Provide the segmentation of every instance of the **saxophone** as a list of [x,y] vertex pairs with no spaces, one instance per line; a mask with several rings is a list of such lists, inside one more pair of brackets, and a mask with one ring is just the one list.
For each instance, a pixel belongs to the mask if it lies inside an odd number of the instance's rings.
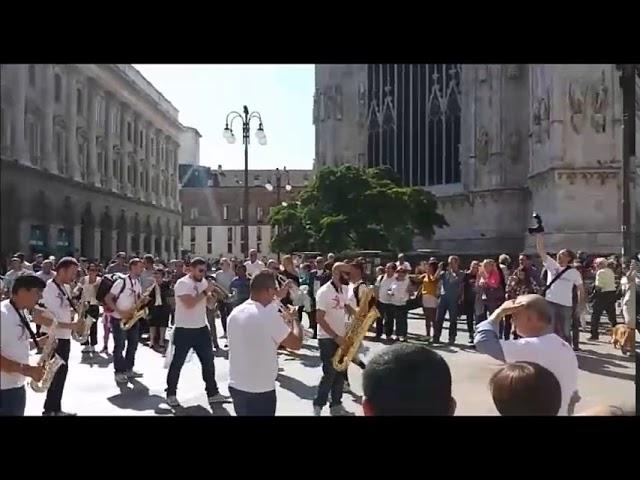
[[31,379],[29,385],[32,390],[38,393],[46,392],[50,386],[57,371],[65,362],[55,351],[58,343],[55,333],[56,323],[55,319],[48,331],[48,338],[36,365],[45,367],[45,372],[40,382],[37,382],[33,379]]
[[350,362],[355,356],[370,326],[380,315],[379,311],[374,305],[370,308],[374,295],[373,290],[366,285],[360,298],[360,305],[356,311],[355,317],[345,335],[345,341],[344,345],[338,348],[332,360],[333,367],[340,372],[346,371]]
[[121,319],[121,326],[122,330],[128,330],[132,328],[140,319],[145,317],[148,315],[148,311],[147,304],[149,300],[151,293],[155,287],[155,281],[142,295],[140,299],[137,302],[132,310],[132,313],[130,317]]
[[82,344],[86,342],[89,336],[91,327],[95,320],[90,316],[86,316],[86,311],[88,307],[88,302],[82,302],[77,305],[77,311],[75,319],[77,321],[83,321],[83,327],[82,331],[78,334],[74,329],[72,332],[72,338],[76,341]]

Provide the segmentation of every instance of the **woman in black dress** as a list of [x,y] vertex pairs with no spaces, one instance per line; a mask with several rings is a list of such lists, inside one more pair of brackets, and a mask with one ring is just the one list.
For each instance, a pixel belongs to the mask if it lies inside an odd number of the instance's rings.
[[160,268],[154,270],[154,274],[155,287],[151,292],[150,296],[149,309],[150,316],[149,317],[150,334],[149,347],[157,351],[163,351],[165,347],[165,332],[169,321],[169,317],[171,313],[170,298],[172,298],[172,292],[171,283],[165,279],[164,270]]

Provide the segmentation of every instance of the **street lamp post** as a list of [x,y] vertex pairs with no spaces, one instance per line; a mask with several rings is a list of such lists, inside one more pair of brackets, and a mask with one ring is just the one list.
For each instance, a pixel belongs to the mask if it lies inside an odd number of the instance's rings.
[[[282,187],[288,192],[292,190],[292,187],[290,182],[289,173],[284,166],[282,173],[278,167],[274,172],[275,182],[276,205],[281,205],[280,193]],[[265,188],[269,191],[274,191],[274,185],[270,180],[265,184]],[[285,173],[287,177],[285,187],[282,186],[282,177]],[[280,260],[280,252],[277,252],[278,263]]]
[[244,223],[243,228],[245,241],[243,251],[246,259],[248,257],[249,249],[249,189],[248,156],[248,148],[250,137],[250,122],[252,118],[257,118],[259,123],[256,133],[256,137],[260,145],[266,145],[267,141],[266,136],[264,132],[262,119],[260,113],[256,111],[250,113],[246,104],[243,108],[243,115],[236,111],[232,111],[227,114],[223,136],[230,144],[235,143],[235,137],[232,127],[234,119],[240,118],[242,122],[242,129],[243,143],[245,147],[244,164],[244,180],[243,217]]

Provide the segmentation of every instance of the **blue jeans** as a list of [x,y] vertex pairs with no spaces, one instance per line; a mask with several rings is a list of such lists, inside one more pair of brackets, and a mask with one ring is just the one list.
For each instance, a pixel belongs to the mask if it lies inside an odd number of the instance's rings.
[[228,387],[233,400],[235,412],[237,416],[275,416],[276,410],[276,394],[275,389],[270,391],[257,393],[247,392],[236,389],[232,387]]
[[24,386],[15,388],[2,390],[0,392],[0,416],[24,416],[24,413],[26,405],[26,391]]
[[444,325],[445,316],[448,311],[449,315],[449,340],[455,340],[457,333],[458,307],[458,298],[450,298],[444,294],[440,299],[437,310],[437,314],[436,325],[434,331],[434,340],[440,340],[442,329]]
[[202,366],[202,377],[206,387],[206,392],[209,397],[214,396],[219,393],[218,387],[215,378],[215,372],[214,359],[210,334],[209,329],[205,326],[197,329],[189,328],[176,327],[173,336],[173,348],[175,348],[174,354],[169,369],[167,377],[167,396],[175,396],[176,394],[181,370],[185,362],[188,352],[193,348]]
[[[139,322],[134,325],[130,330],[122,330],[120,319],[112,318],[112,331],[114,339],[114,367],[115,373],[124,373],[133,369],[135,361],[135,355],[139,341]],[[123,357],[123,353],[125,346],[125,341],[127,345],[125,357]]]
[[338,348],[338,344],[331,338],[324,338],[318,340],[323,373],[313,405],[316,406],[324,407],[328,401],[329,393],[331,393],[331,407],[340,405],[344,387],[345,375],[341,372],[334,369],[332,362],[333,357]]
[[551,312],[554,332],[564,340],[569,343],[571,343],[571,329],[573,320],[572,307],[562,305],[552,302],[548,302]]

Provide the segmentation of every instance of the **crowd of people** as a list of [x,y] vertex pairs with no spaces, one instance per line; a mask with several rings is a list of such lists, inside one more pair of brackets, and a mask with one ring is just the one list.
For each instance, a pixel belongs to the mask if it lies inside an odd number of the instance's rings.
[[[113,353],[114,380],[120,386],[144,375],[133,368],[140,341],[163,357],[167,372],[166,403],[173,408],[180,406],[177,389],[182,368],[191,350],[199,357],[208,400],[213,407],[232,400],[237,415],[275,415],[279,352],[301,349],[305,338],[317,339],[323,371],[312,406],[313,415],[320,415],[328,403],[331,416],[351,415],[342,405],[342,394],[348,386],[347,373],[336,369],[333,360],[338,350],[346,346],[349,327],[362,309],[363,288],[373,288],[380,316],[372,327],[373,340],[391,344],[366,363],[357,355],[351,361],[363,369],[364,413],[370,415],[452,415],[457,405],[451,394],[451,374],[444,358],[427,346],[408,342],[408,311],[422,307],[427,344],[440,344],[445,324],[448,320],[448,342],[455,345],[459,318],[465,316],[470,346],[506,364],[491,377],[490,390],[498,412],[503,415],[572,415],[580,398],[577,384],[579,335],[587,303],[592,303],[590,339],[598,340],[600,317],[605,311],[613,327],[617,324],[615,303],[621,299],[624,322],[631,330],[636,328],[635,303],[639,284],[635,261],[621,263],[601,257],[589,262],[582,256],[563,249],[554,258],[545,251],[543,234],[536,234],[536,246],[543,268],[539,271],[528,254],[519,254],[516,266],[506,253],[496,259],[474,260],[463,270],[459,257],[451,255],[445,263],[432,258],[413,268],[401,253],[396,261],[377,268],[374,276],[368,276],[366,259],[339,261],[334,254],[309,258],[286,255],[279,261],[263,258],[253,249],[246,260],[220,258],[212,262],[199,257],[165,262],[150,255],[134,256],[120,251],[110,263],[68,256],[58,260],[37,255],[30,264],[20,252],[11,257],[8,272],[1,278],[2,306],[2,414],[22,415],[26,406],[25,380],[42,381],[46,368],[29,363],[29,352],[56,337],[56,353],[63,362],[47,389],[42,415],[69,416],[62,408],[72,338],[91,325],[81,352],[94,355],[98,347],[98,323],[102,321],[103,335],[100,353]],[[229,396],[222,394],[215,378],[215,350],[229,349]],[[218,320],[224,335],[216,333]],[[138,322],[131,319],[143,310]]]

